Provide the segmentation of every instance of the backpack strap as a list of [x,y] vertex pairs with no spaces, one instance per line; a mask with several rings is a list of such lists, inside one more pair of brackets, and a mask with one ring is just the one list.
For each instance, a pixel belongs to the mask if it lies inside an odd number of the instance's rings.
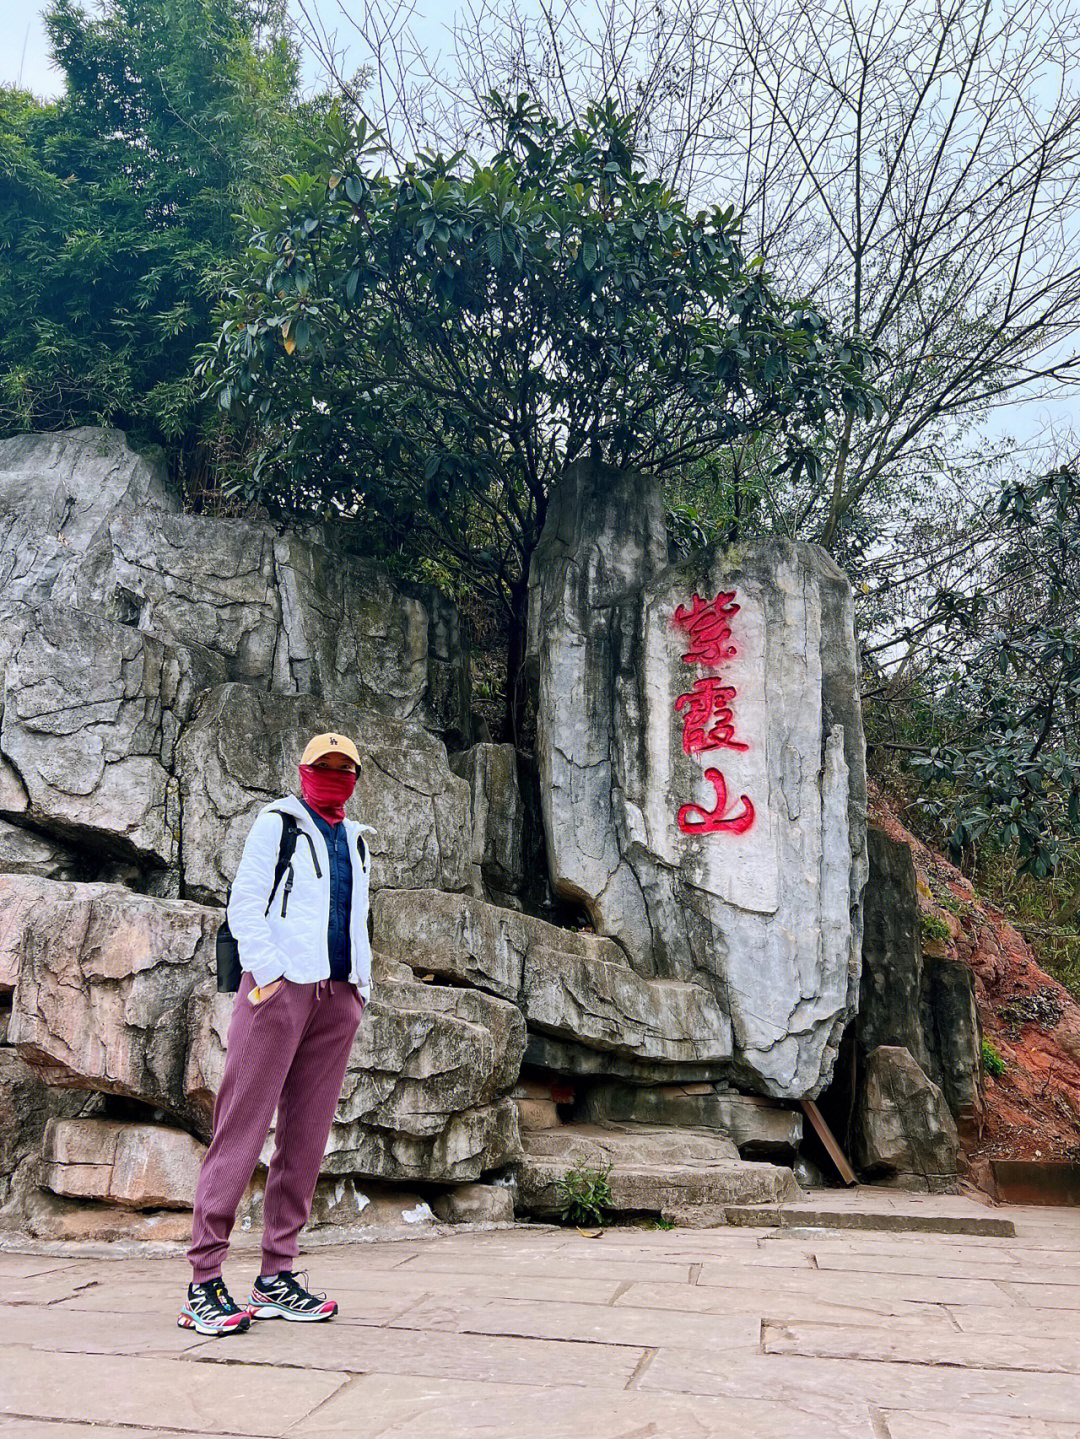
[[282,831],[272,885],[264,913],[268,914],[276,890],[292,859],[298,838],[299,828],[296,818],[289,812],[275,809],[271,812],[281,815],[282,821]]

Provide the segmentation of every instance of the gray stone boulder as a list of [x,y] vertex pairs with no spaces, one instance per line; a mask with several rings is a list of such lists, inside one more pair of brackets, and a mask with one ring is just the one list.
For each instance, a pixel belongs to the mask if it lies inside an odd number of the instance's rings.
[[180,512],[179,498],[168,480],[164,454],[155,447],[136,450],[120,430],[82,427],[59,433],[21,434],[0,440],[0,594],[37,603],[48,598],[58,575],[67,571],[98,542],[112,516],[153,511],[157,518]]
[[897,1046],[879,1046],[868,1055],[855,1114],[856,1162],[865,1175],[906,1188],[935,1192],[951,1188],[956,1181],[958,1144],[957,1129],[941,1089],[930,1080],[907,1050]]
[[480,868],[487,897],[520,908],[518,899],[524,887],[524,841],[525,819],[517,772],[517,752],[511,744],[480,743],[451,757],[451,769],[469,783],[472,799],[473,860]]
[[872,826],[868,832],[870,877],[867,888],[860,1004],[854,1027],[857,1058],[861,1067],[869,1054],[882,1045],[905,1048],[928,1077],[941,1087],[954,1117],[973,1126],[981,1109],[981,1032],[975,1000],[974,972],[961,960],[931,956],[924,949],[916,874],[910,847]]
[[982,1031],[975,998],[975,975],[970,966],[961,959],[934,957],[924,954],[923,963],[921,1012],[928,1051],[927,1073],[941,1087],[951,1111],[960,1125],[976,1125],[983,1107],[982,1086]]
[[662,491],[642,476],[601,471],[583,462],[571,468],[553,494],[530,574],[529,652],[538,687],[538,749],[551,882],[558,896],[586,905],[597,933],[616,939],[639,974],[697,984],[709,993],[720,1024],[733,1026],[732,1078],[780,1099],[816,1095],[829,1081],[841,1034],[857,1003],[865,874],[865,769],[850,586],[828,556],[813,546],[762,538],[669,564]]
[[660,1126],[715,1129],[732,1139],[743,1158],[791,1158],[799,1148],[804,1130],[801,1111],[758,1095],[746,1095],[718,1088],[707,1083],[646,1086],[608,1082],[595,1085],[587,1093],[580,1108],[581,1118],[594,1123],[645,1123]]
[[0,873],[30,875],[42,878],[61,879],[79,879],[85,877],[86,861],[71,849],[50,836],[25,827],[0,820]]
[[494,1224],[512,1223],[514,1216],[513,1198],[510,1189],[504,1185],[472,1183],[459,1186],[435,1197],[432,1207],[437,1217],[447,1223]]
[[101,1103],[100,1096],[47,1087],[37,1072],[12,1048],[0,1046],[0,1226],[14,1224],[26,1195],[36,1189],[41,1177],[41,1156],[44,1134],[51,1121],[94,1113]]
[[2,668],[2,719],[0,723],[0,813],[110,851],[169,867],[177,861],[180,823],[179,788],[175,773],[177,739],[199,693],[224,677],[220,659],[203,649],[170,645],[96,614],[49,604],[37,610],[18,604],[4,607],[0,645]]
[[773,1164],[742,1161],[731,1139],[707,1130],[657,1128],[649,1125],[575,1125],[524,1135],[525,1153],[517,1168],[517,1209],[546,1217],[560,1212],[563,1203],[558,1182],[573,1174],[604,1174],[610,1193],[609,1211],[628,1213],[658,1213],[707,1206],[714,1209],[728,1204],[773,1203],[796,1197],[798,1192],[791,1170]]
[[223,901],[255,814],[264,804],[298,788],[297,763],[308,737],[331,728],[351,735],[361,753],[362,769],[346,813],[374,828],[365,837],[372,853],[372,888],[432,885],[447,891],[480,892],[479,866],[473,861],[472,804],[468,783],[450,770],[444,743],[416,722],[387,720],[371,711],[305,696],[278,695],[233,682],[207,691],[179,741],[177,767],[183,810],[183,873],[186,893],[198,899]]
[[55,1194],[98,1201],[133,1209],[191,1209],[205,1147],[184,1129],[159,1124],[129,1123],[103,1118],[53,1120],[49,1122],[42,1140],[42,1185]]
[[205,1113],[184,1089],[191,1041],[191,999],[196,988],[211,989],[215,940],[222,912],[183,901],[157,899],[133,893],[120,885],[70,883],[12,876],[0,877],[0,969],[14,974],[14,994],[7,1039],[48,1085],[130,1096],[165,1110],[197,1130]]
[[468,670],[455,607],[433,587],[396,583],[367,560],[335,550],[333,527],[284,534],[264,522],[183,514],[159,451],[136,452],[120,431],[83,429],[56,435],[23,435],[0,443],[0,587],[7,601],[60,604],[97,613],[174,645],[207,647],[220,658],[223,677],[290,694],[311,694],[363,706],[390,719],[415,719],[466,742],[469,724]]
[[858,1049],[862,1058],[881,1045],[904,1047],[924,1070],[928,1065],[928,1052],[921,1015],[923,976],[922,938],[915,869],[909,845],[894,840],[876,826],[868,827],[869,881],[867,885],[864,910],[863,951],[859,1010],[855,1028]]
[[509,1097],[517,1078],[525,1045],[525,1026],[513,1005],[476,991],[397,981],[374,985],[372,1002],[356,1037],[323,1166],[324,1172],[400,1180],[467,1181],[505,1166],[520,1154],[516,1109]]
[[530,916],[477,899],[424,891],[382,891],[372,900],[373,926],[377,947],[394,959],[453,982],[476,986],[520,1006],[530,1032],[565,1040],[594,1053],[668,1068],[692,1062],[721,1068],[730,1055],[730,1030],[707,990],[693,983],[644,977],[631,968],[618,944],[594,935],[566,930]]

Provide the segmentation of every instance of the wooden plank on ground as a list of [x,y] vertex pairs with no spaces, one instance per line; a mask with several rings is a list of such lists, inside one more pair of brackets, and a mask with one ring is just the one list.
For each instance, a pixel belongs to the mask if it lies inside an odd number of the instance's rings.
[[828,1126],[814,1101],[805,1098],[800,1101],[804,1113],[809,1120],[815,1132],[827,1151],[844,1183],[849,1186],[857,1184],[856,1177],[835,1137]]

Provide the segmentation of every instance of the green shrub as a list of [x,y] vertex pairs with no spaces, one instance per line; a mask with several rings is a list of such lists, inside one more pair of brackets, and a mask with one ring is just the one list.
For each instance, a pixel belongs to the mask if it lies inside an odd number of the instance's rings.
[[982,1044],[982,1062],[983,1070],[995,1078],[1001,1077],[1006,1071],[1007,1065],[1002,1055],[993,1043],[988,1039],[983,1039]]
[[601,1226],[604,1222],[604,1210],[611,1205],[611,1193],[608,1181],[611,1165],[599,1170],[575,1168],[556,1181],[556,1188],[562,1221],[567,1224]]
[[951,932],[946,922],[934,915],[923,914],[921,918],[923,937],[929,939],[947,941],[951,938]]

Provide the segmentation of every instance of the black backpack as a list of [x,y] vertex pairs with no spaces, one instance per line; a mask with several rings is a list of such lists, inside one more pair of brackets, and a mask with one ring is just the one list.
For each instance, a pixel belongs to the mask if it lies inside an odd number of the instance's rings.
[[[234,992],[238,990],[243,972],[241,967],[237,942],[231,931],[226,917],[219,928],[216,941],[217,979],[218,992]],[[296,818],[286,811],[273,810],[282,817],[282,830],[273,881],[264,914],[268,913],[279,884],[287,870],[286,890],[292,890],[292,869],[291,862],[296,846],[299,830]],[[231,893],[230,885],[226,903]]]

